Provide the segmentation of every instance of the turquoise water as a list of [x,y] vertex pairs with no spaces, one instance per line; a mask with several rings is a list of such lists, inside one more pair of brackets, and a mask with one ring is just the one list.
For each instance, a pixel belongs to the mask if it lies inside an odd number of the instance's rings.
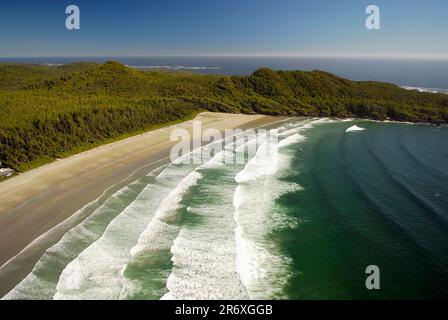
[[[277,233],[273,238],[280,242],[284,253],[292,257],[296,271],[286,290],[291,298],[423,298],[447,298],[448,288],[448,128],[437,128],[426,126],[384,124],[365,122],[360,125],[368,130],[358,133],[345,134],[344,129],[348,126],[343,123],[327,125],[309,131],[307,141],[296,151],[289,180],[298,182],[304,187],[303,191],[285,195],[279,200],[291,215],[307,221],[297,228]],[[367,291],[364,285],[365,269],[369,265],[377,265],[381,272],[381,291]]]
[[[446,298],[448,287],[448,128],[403,124],[321,119],[292,119],[277,125],[278,132],[271,136],[251,134],[242,144],[235,146],[227,139],[223,152],[216,152],[211,159],[198,164],[178,161],[140,178],[112,195],[89,216],[67,232],[64,237],[47,249],[30,274],[3,298],[47,299],[333,299]],[[365,268],[374,264],[380,268],[380,290],[367,290]],[[214,148],[215,143],[194,152],[191,156],[197,158]],[[345,132],[353,124],[362,127],[365,131]],[[257,152],[248,156],[246,151],[251,148]],[[240,161],[225,162],[232,157]]]

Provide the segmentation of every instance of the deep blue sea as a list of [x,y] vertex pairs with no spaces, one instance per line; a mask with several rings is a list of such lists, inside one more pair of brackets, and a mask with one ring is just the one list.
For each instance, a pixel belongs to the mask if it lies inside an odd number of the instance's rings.
[[261,67],[267,67],[277,70],[302,70],[306,71],[317,69],[330,72],[354,80],[370,80],[390,82],[401,86],[448,90],[448,60],[388,59],[343,58],[263,57],[71,57],[55,58],[0,58],[0,62],[34,63],[55,65],[81,61],[88,61],[103,62],[109,60],[117,60],[130,66],[146,69],[181,70],[200,73],[205,73],[235,75],[242,75],[249,74]]

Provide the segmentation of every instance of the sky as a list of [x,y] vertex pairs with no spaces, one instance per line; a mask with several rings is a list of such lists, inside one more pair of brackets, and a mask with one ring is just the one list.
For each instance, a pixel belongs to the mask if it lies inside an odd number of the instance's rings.
[[[115,56],[190,55],[311,55],[360,56],[367,55],[411,57],[448,58],[448,0],[314,0],[310,1],[290,0],[72,0],[0,0],[0,57]],[[378,5],[381,15],[381,30],[369,30],[365,27],[366,7],[371,4]],[[80,30],[67,30],[65,26],[66,15],[65,8],[73,4],[80,8]]]

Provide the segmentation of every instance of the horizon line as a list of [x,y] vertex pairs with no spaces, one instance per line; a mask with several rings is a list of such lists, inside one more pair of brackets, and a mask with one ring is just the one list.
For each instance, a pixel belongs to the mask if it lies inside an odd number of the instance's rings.
[[379,59],[414,59],[437,60],[448,60],[448,54],[424,54],[402,53],[330,53],[318,52],[314,53],[308,52],[280,52],[278,53],[170,53],[124,55],[47,55],[25,56],[0,56],[0,59],[15,59],[38,58],[108,58],[155,57],[230,57],[264,58],[274,57],[283,58],[356,58]]

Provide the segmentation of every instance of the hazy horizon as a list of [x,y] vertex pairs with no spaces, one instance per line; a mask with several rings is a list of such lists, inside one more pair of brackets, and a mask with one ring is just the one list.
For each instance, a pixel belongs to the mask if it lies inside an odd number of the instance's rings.
[[113,55],[31,55],[0,56],[0,59],[43,58],[141,58],[164,57],[189,57],[198,58],[202,57],[233,58],[313,58],[358,59],[388,59],[392,60],[396,59],[401,60],[448,60],[448,55],[414,55],[386,53],[382,54],[343,54],[336,53],[332,54],[322,53],[316,53],[304,54],[296,53],[284,54],[246,53],[248,54],[240,53],[231,54],[225,53],[193,54],[168,54],[157,54]]

